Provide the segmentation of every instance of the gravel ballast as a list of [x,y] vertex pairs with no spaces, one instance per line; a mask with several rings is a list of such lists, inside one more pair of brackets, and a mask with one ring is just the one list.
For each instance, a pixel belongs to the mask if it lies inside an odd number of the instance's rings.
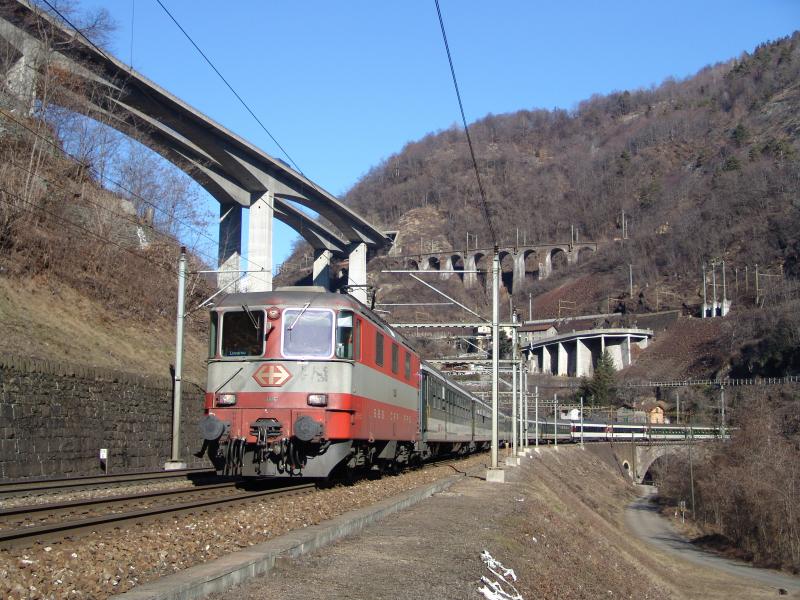
[[362,507],[454,474],[456,467],[460,472],[487,462],[484,454],[446,464],[435,465],[393,477],[361,481],[352,486],[318,490],[308,495],[254,502],[245,506],[174,518],[167,518],[115,531],[95,533],[72,541],[67,540],[47,546],[37,545],[25,550],[0,551],[0,596],[13,600],[25,598],[103,598],[120,593],[137,585],[266,541],[289,531],[314,525],[353,509]]

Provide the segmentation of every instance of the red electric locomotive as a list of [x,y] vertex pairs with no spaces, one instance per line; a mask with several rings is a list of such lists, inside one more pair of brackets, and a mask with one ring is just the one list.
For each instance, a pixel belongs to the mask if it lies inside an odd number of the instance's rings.
[[[406,340],[374,313],[349,295],[333,293],[314,287],[300,287],[229,295],[211,310],[206,415],[200,423],[208,455],[221,474],[272,477],[328,477],[336,468],[351,472],[362,469],[389,471],[443,452],[467,452],[486,445],[490,439],[488,406],[425,366]],[[508,428],[504,418],[500,431]]]

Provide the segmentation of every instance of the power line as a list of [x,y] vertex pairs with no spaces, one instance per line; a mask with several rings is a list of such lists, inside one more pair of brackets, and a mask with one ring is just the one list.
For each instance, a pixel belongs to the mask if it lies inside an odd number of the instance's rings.
[[288,153],[251,109],[203,51],[160,0],[155,0],[159,5],[188,40],[238,100],[288,159],[299,173],[304,174],[300,168]]
[[[107,245],[112,245],[170,274],[175,274],[175,272],[161,264],[147,258],[120,244],[101,235],[96,233],[90,229],[67,219],[32,202],[0,186],[0,192],[1,192],[26,204],[33,208],[27,210],[32,213],[32,209],[39,210],[49,215],[59,221],[91,235]],[[0,197],[0,201],[4,202],[10,206],[14,207],[15,205],[7,199]]]
[[[165,11],[212,67],[250,113],[284,153],[298,171],[303,173],[285,150],[269,132],[260,121],[228,83],[221,74],[189,36],[159,0],[157,0]],[[120,183],[107,176],[98,173],[89,165],[89,170],[98,178],[109,182],[150,206],[172,218],[174,217],[161,208],[137,194]],[[55,13],[104,57],[111,62],[110,57],[53,5],[47,0],[41,0]],[[0,111],[4,115],[53,146],[80,165],[85,166],[83,163],[47,138],[34,131],[4,111]],[[174,220],[212,242],[218,242],[201,230],[193,227],[178,219]],[[262,271],[266,271],[265,267],[256,263],[244,256],[239,257]]]
[[[177,218],[161,207],[131,190],[118,181],[98,171],[90,165],[88,165],[62,148],[52,140],[38,132],[2,109],[0,109],[0,115],[14,122],[61,153],[76,164],[89,170],[89,172],[99,180],[105,181],[114,185],[123,191],[170,218],[187,229],[208,240],[216,243],[217,241],[203,230],[192,225],[183,219]],[[246,257],[241,256],[242,259],[253,266],[263,271],[265,268]],[[215,263],[217,259],[204,255]]]
[[[112,209],[98,202],[93,201],[81,194],[81,199],[85,202],[102,210],[116,217],[138,226],[140,225],[139,221],[134,217],[127,217],[116,212]],[[73,192],[63,184],[57,183],[12,161],[8,161],[10,165],[34,177],[38,178],[52,186],[60,189],[66,192]],[[153,232],[171,242],[177,242],[170,234],[160,231],[154,227],[151,228]],[[194,248],[192,252],[201,256],[207,259],[214,260],[211,256]]]
[[437,12],[442,35],[449,63],[452,79],[457,97],[463,125],[466,135],[480,194],[481,207],[488,226],[492,241],[494,246],[497,246],[497,238],[488,209],[486,197],[480,176],[472,142],[466,119],[461,96],[455,72],[451,54],[440,7],[439,0],[434,0]]

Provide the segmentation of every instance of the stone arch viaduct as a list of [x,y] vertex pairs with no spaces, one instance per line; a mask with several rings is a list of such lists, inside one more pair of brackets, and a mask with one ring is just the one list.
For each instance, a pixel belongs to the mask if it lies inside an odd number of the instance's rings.
[[[576,264],[588,253],[595,253],[599,244],[595,242],[562,243],[510,246],[499,248],[501,264],[511,263],[510,279],[505,278],[505,283],[513,289],[527,278],[536,280],[548,278],[554,272],[554,264],[559,260],[564,260],[568,264]],[[485,248],[446,252],[433,252],[394,257],[394,261],[403,261],[403,268],[440,271],[442,279],[447,279],[455,276],[461,278],[468,289],[482,284],[480,274],[471,271],[490,271],[493,248]]]

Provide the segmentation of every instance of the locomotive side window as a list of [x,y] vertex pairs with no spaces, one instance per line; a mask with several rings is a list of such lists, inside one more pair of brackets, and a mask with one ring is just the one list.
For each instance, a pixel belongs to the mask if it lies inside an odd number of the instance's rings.
[[354,325],[355,326],[354,333],[354,339],[353,343],[354,349],[354,360],[361,360],[361,337],[362,323],[361,319],[356,318]]
[[260,310],[253,310],[249,309],[245,311],[225,311],[222,316],[222,356],[228,357],[251,356],[258,356],[263,354],[264,333],[264,312]]
[[215,310],[210,313],[209,342],[209,358],[213,358],[217,355],[218,329],[218,321],[219,315]]
[[411,379],[411,355],[406,350],[405,354],[405,358],[404,373],[406,379]]
[[391,355],[391,367],[392,373],[398,373],[399,369],[399,348],[397,344],[392,344]]
[[350,311],[343,311],[338,314],[336,332],[336,356],[339,358],[352,360],[354,351],[353,328],[354,314]]
[[375,361],[378,366],[383,366],[384,362],[384,337],[380,330],[376,331],[375,348]]
[[282,355],[288,358],[327,358],[333,355],[334,320],[333,311],[325,309],[287,308],[283,313]]

